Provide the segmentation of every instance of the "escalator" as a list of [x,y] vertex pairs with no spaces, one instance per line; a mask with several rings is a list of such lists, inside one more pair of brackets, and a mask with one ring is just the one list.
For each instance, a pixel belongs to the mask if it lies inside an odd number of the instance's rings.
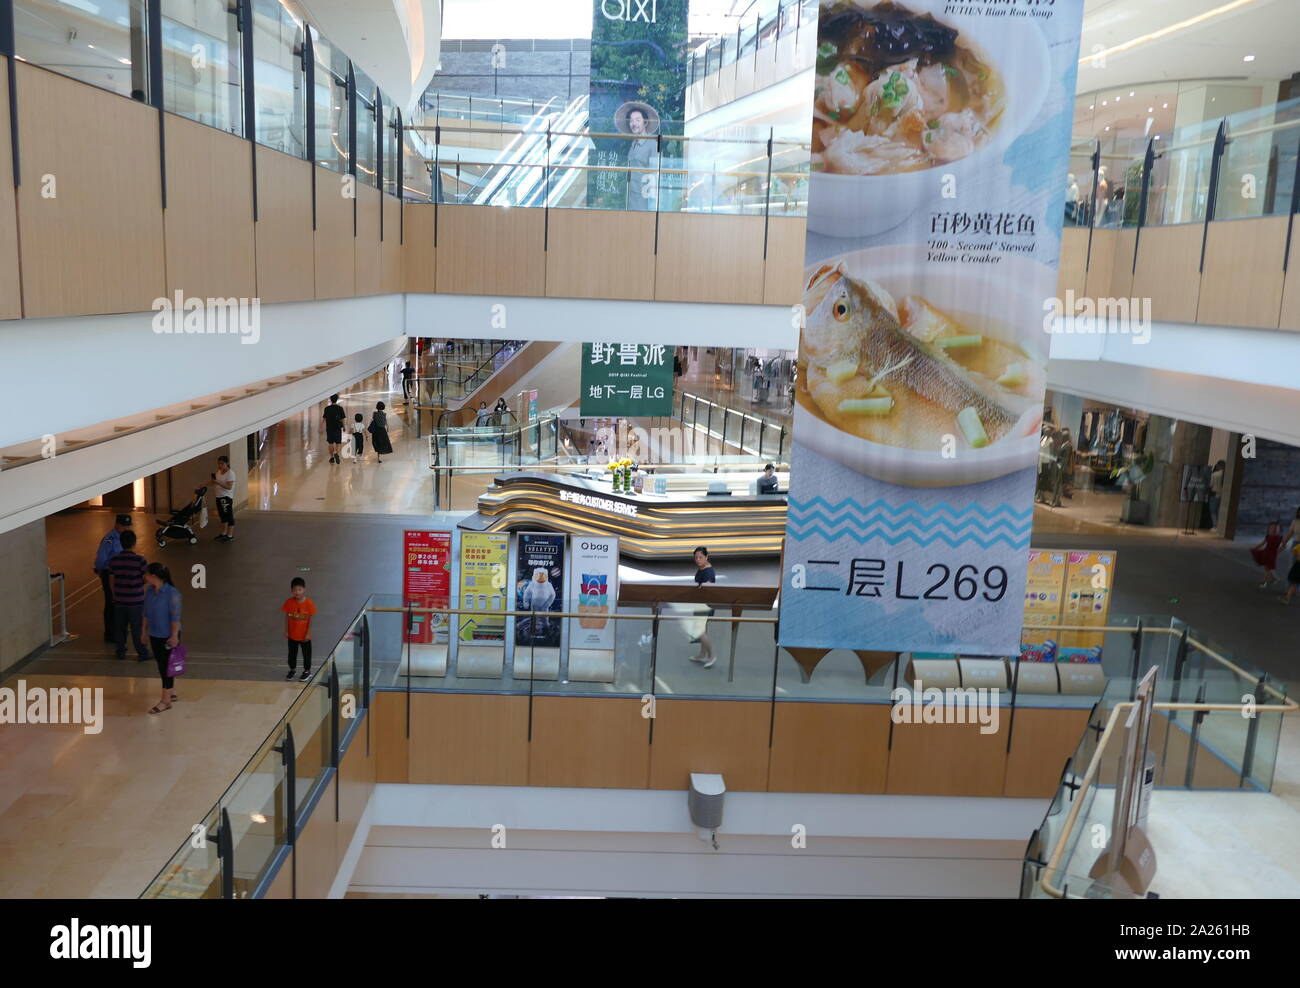
[[494,153],[480,149],[454,148],[454,131],[443,127],[443,143],[430,148],[434,170],[440,181],[436,184],[445,189],[459,188],[458,194],[444,196],[443,200],[480,205],[518,206],[556,206],[584,173],[577,166],[586,165],[593,143],[584,133],[588,124],[588,96],[583,94],[561,108],[552,101],[523,123],[519,132],[506,147]]

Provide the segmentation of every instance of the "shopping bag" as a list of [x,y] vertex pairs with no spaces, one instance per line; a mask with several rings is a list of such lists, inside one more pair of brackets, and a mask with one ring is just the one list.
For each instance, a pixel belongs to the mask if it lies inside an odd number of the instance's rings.
[[186,666],[187,650],[185,644],[179,644],[169,651],[167,669],[167,676],[172,677],[181,676],[186,672]]
[[208,508],[205,501],[201,506],[198,524],[201,529],[206,527],[208,523]]

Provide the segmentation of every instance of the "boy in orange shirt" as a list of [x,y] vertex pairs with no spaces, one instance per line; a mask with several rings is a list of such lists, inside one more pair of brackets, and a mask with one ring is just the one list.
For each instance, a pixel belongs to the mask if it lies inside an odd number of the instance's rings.
[[303,657],[304,667],[299,680],[305,681],[310,678],[312,647],[310,631],[311,618],[318,611],[313,602],[306,597],[305,582],[304,578],[296,577],[291,580],[291,595],[284,603],[281,609],[286,615],[285,630],[288,646],[288,659],[289,669],[285,680],[292,680],[296,674],[297,656],[300,649]]

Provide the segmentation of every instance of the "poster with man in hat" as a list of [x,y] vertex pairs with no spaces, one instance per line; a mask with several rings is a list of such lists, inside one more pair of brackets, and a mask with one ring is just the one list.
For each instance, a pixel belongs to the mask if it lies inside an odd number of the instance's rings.
[[665,139],[682,133],[686,78],[687,0],[593,0],[590,82],[589,122],[593,151],[588,163],[599,167],[587,174],[587,205],[594,208],[647,210],[672,209],[672,189],[681,184],[679,170],[683,154],[682,141]]

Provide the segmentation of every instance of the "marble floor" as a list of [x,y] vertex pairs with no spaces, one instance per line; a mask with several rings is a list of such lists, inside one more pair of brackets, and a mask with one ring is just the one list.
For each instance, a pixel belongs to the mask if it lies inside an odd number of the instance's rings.
[[145,712],[158,697],[157,679],[23,674],[28,688],[70,687],[103,689],[102,731],[87,735],[81,725],[0,724],[0,898],[113,898],[138,896],[251,756],[297,694],[300,684],[207,680],[180,681],[180,700],[168,711],[152,717]]

